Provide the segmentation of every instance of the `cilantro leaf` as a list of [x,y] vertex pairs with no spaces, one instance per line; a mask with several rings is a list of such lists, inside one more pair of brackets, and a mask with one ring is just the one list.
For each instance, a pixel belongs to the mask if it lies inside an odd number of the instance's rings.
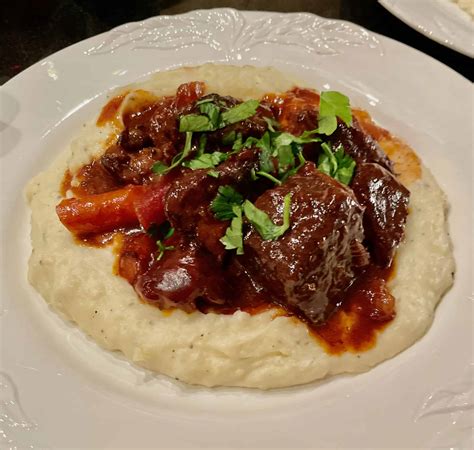
[[207,116],[203,115],[193,114],[187,114],[189,115],[184,115],[180,117],[179,130],[181,132],[197,132],[210,131],[215,130],[210,120]]
[[169,167],[160,161],[158,161],[152,165],[152,171],[156,174],[162,175],[166,173],[169,169]]
[[356,164],[354,160],[349,155],[345,154],[343,146],[339,145],[335,151],[331,147],[328,143],[323,143],[321,147],[323,151],[318,158],[318,169],[324,173],[334,178],[343,184],[348,185],[350,182],[353,176]]
[[220,126],[221,128],[230,124],[236,123],[244,120],[254,115],[260,103],[258,100],[248,100],[231,108],[226,111],[222,112],[221,117],[221,121]]
[[271,132],[276,132],[275,128],[278,128],[279,126],[279,122],[273,118],[264,116],[263,118],[267,124],[268,130],[273,131]]
[[163,235],[163,238],[156,241],[158,251],[156,255],[156,260],[160,260],[164,255],[165,251],[170,251],[176,248],[173,246],[168,246],[164,244],[164,241],[168,239],[173,236],[175,229],[170,226],[169,222],[165,222],[157,228],[158,232]]
[[243,211],[246,217],[255,228],[264,240],[274,240],[281,236],[289,229],[290,225],[291,197],[291,193],[284,196],[283,217],[283,225],[275,225],[267,214],[263,211],[259,209],[249,201],[247,199],[243,204]]
[[169,167],[160,161],[156,162],[152,167],[152,172],[162,175],[168,172],[179,165],[189,154],[191,150],[192,138],[192,132],[186,132],[186,136],[185,145],[183,151],[179,153],[173,158],[172,163]]
[[215,178],[219,178],[219,174],[220,175],[218,171],[212,169],[207,172],[207,175],[212,177]]
[[285,173],[289,168],[294,166],[294,154],[291,145],[280,145],[276,150],[277,153],[276,156],[278,160],[279,172],[281,174]]
[[220,115],[220,109],[218,106],[211,102],[207,102],[199,105],[200,112],[208,116],[213,129],[215,129],[218,127]]
[[211,210],[214,214],[217,219],[222,220],[228,220],[236,216],[233,210],[234,206],[239,206],[243,203],[243,199],[242,195],[229,185],[225,185],[218,188],[218,194],[212,202],[211,205]]
[[216,151],[212,153],[204,153],[200,155],[194,159],[184,162],[182,165],[193,170],[202,169],[211,169],[215,167],[228,158],[228,154]]
[[337,129],[337,116],[348,126],[352,126],[352,114],[348,97],[341,93],[336,91],[322,91],[320,98],[320,104],[318,124],[318,132],[322,134],[330,135]]
[[291,169],[282,176],[281,181],[283,182],[291,176],[297,173],[303,166],[306,162],[306,160],[304,156],[301,148],[299,148],[296,155],[298,159],[299,163],[299,164]]
[[233,130],[222,137],[222,144],[227,145],[233,145],[233,144],[236,139],[236,134],[235,130]]
[[198,156],[202,155],[205,151],[206,146],[207,142],[207,135],[203,134],[201,134],[199,138],[199,143],[198,147],[197,156]]
[[161,260],[164,255],[165,251],[170,251],[175,249],[175,246],[166,246],[161,240],[157,240],[156,242],[158,250],[157,254],[156,255],[156,260]]
[[230,226],[226,229],[226,233],[219,241],[224,245],[226,250],[231,250],[236,249],[237,255],[241,255],[244,253],[243,244],[243,236],[242,227],[243,223],[242,216],[242,207],[234,205],[232,208],[233,217]]
[[209,102],[213,102],[215,100],[211,97],[206,97],[208,98],[201,98],[200,100],[196,101],[195,105],[198,106],[202,104],[209,103]]
[[286,132],[282,133],[275,138],[275,144],[277,147],[280,146],[289,145],[293,143],[300,144],[305,144],[315,142],[319,142],[322,140],[318,137],[312,136],[318,132],[317,128],[316,130],[312,130],[303,132],[300,136],[296,136]]
[[253,180],[255,180],[259,177],[258,176],[267,178],[268,179],[273,182],[277,185],[281,185],[282,183],[280,180],[270,174],[266,172],[260,171],[256,171],[258,172],[253,171],[251,174]]
[[173,227],[169,227],[168,231],[165,234],[163,239],[165,240],[168,239],[174,235],[175,229]]

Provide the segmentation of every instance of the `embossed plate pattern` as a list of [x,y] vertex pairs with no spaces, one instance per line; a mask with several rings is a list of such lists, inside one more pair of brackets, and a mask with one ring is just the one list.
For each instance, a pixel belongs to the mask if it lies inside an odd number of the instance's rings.
[[450,0],[379,0],[380,4],[405,23],[429,38],[439,43],[455,50],[470,57],[474,57],[474,20],[469,16],[470,15]]
[[[469,446],[472,411],[472,311],[470,275],[471,261],[472,156],[470,142],[472,129],[471,84],[453,71],[421,53],[352,24],[319,18],[313,15],[248,12],[220,9],[131,23],[68,48],[39,62],[7,83],[0,92],[2,234],[1,253],[1,306],[0,441],[2,448],[130,448],[167,447],[374,447]],[[311,85],[347,91],[354,104],[368,109],[375,119],[411,144],[431,168],[451,200],[450,224],[458,267],[455,285],[438,308],[435,321],[428,334],[410,349],[364,374],[336,378],[297,388],[265,392],[237,389],[207,389],[188,387],[132,366],[120,357],[101,350],[77,329],[52,312],[26,281],[26,262],[30,252],[28,214],[21,192],[28,179],[44,167],[66,146],[84,121],[94,116],[113,88],[142,78],[155,71],[208,62],[271,65],[294,74]]]

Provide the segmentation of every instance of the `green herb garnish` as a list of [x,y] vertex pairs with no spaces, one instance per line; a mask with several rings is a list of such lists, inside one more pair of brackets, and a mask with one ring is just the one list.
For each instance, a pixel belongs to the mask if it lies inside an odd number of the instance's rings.
[[205,103],[213,102],[215,100],[211,97],[206,98],[202,99],[201,99],[197,101],[196,101],[195,105],[198,106]]
[[242,227],[243,223],[242,218],[242,207],[234,205],[232,208],[232,212],[233,216],[230,226],[226,229],[226,233],[219,241],[224,245],[226,250],[231,250],[236,249],[237,255],[241,255],[244,253],[243,246],[243,234]]
[[247,199],[243,204],[243,211],[245,216],[258,232],[263,240],[274,240],[281,236],[290,228],[291,193],[284,196],[283,217],[283,225],[275,225],[267,214],[263,211],[259,209],[249,201]]
[[273,132],[277,132],[275,128],[279,128],[279,122],[273,118],[264,116],[263,118],[267,124],[268,129]]
[[254,115],[260,103],[258,100],[248,100],[229,109],[221,113],[221,117],[220,128],[224,127],[228,125],[242,121]]
[[215,130],[208,116],[203,115],[193,114],[185,115],[180,117],[179,130],[181,132],[197,132],[210,131]]
[[254,171],[253,174],[253,179],[256,180],[258,176],[264,177],[275,183],[277,185],[281,185],[282,183],[283,182],[270,174],[266,172],[260,171]]
[[323,143],[321,147],[323,151],[318,159],[318,169],[324,173],[334,178],[343,184],[348,185],[353,177],[354,171],[356,164],[354,160],[349,155],[345,154],[343,146],[339,145],[334,151],[329,144]]
[[202,169],[211,169],[215,167],[228,158],[228,154],[217,151],[212,153],[204,153],[197,157],[191,160],[183,162],[182,166],[189,168],[193,170]]
[[163,238],[163,240],[157,240],[156,243],[158,248],[158,252],[156,256],[156,260],[160,260],[164,255],[165,251],[170,251],[175,249],[175,247],[173,246],[168,246],[163,243],[163,241],[169,239],[174,233],[174,228],[170,227],[165,234]]
[[189,154],[191,150],[192,138],[192,132],[186,132],[186,136],[185,145],[183,151],[179,153],[174,157],[170,166],[166,166],[165,164],[159,161],[155,163],[152,167],[152,171],[157,174],[163,175],[179,165]]
[[203,114],[207,115],[211,124],[213,129],[217,129],[218,125],[219,125],[220,113],[220,108],[213,103],[211,102],[207,102],[199,105],[200,112]]
[[320,103],[318,125],[318,132],[321,134],[331,135],[337,128],[337,116],[348,126],[352,126],[352,114],[348,97],[341,93],[336,91],[322,91],[320,98]]
[[199,143],[198,147],[197,156],[198,156],[202,155],[205,151],[207,142],[207,135],[205,134],[201,134],[199,138]]
[[227,185],[218,187],[218,194],[211,204],[211,210],[214,214],[217,219],[222,220],[227,220],[231,219],[235,216],[234,207],[236,206],[240,207],[244,200],[241,194],[232,187]]

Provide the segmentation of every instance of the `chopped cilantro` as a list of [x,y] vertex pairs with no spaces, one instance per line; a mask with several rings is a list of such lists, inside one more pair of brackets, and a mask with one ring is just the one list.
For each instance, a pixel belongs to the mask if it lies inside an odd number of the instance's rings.
[[247,199],[243,204],[243,211],[246,217],[255,228],[264,240],[274,240],[281,236],[290,228],[291,193],[284,196],[283,217],[283,225],[275,225],[267,214],[263,211],[259,209],[249,201]]
[[221,116],[221,120],[220,127],[224,127],[230,124],[236,123],[244,120],[254,115],[260,103],[258,100],[248,100],[231,108],[226,111],[222,112]]
[[205,151],[206,146],[207,142],[207,135],[205,134],[201,134],[199,138],[199,143],[198,147],[197,156],[198,156],[202,155]]
[[282,183],[284,181],[291,176],[295,174],[302,168],[306,161],[303,154],[302,149],[298,149],[297,156],[299,163],[298,165],[294,167],[284,174],[282,178],[281,179]]
[[158,252],[155,259],[160,260],[164,255],[165,251],[175,250],[175,246],[167,246],[162,242],[166,240],[173,236],[175,229],[170,226],[169,222],[165,222],[162,226],[159,227],[160,231],[164,235],[162,240],[157,240],[156,242],[158,250]]
[[258,175],[259,176],[264,177],[268,179],[278,185],[281,185],[282,183],[281,181],[270,174],[266,172],[260,171],[255,172],[254,170],[253,175],[253,179],[256,180]]
[[294,154],[291,145],[281,145],[276,148],[276,156],[278,160],[278,168],[279,174],[283,174],[289,170],[290,168],[294,166]]
[[236,191],[233,187],[226,185],[218,187],[218,194],[212,202],[211,205],[211,210],[214,214],[217,219],[222,220],[228,220],[235,217],[234,206],[240,206],[243,202],[243,198],[241,194]]
[[231,250],[236,249],[237,255],[242,255],[244,252],[243,248],[242,215],[242,210],[241,206],[234,205],[232,208],[233,217],[230,226],[226,229],[226,233],[219,241],[224,245],[226,250]]
[[213,129],[217,129],[219,123],[220,113],[220,108],[213,103],[209,102],[207,102],[199,105],[200,112],[208,116]]
[[189,154],[191,150],[192,138],[192,132],[186,132],[186,136],[185,145],[183,151],[179,153],[174,157],[170,166],[166,166],[166,165],[159,161],[155,163],[152,167],[152,171],[157,174],[163,175],[179,165]]
[[204,153],[194,159],[184,162],[183,166],[187,167],[193,170],[202,169],[211,169],[215,167],[222,162],[227,159],[228,155],[224,153],[216,151],[212,153]]
[[152,171],[156,174],[162,175],[168,171],[169,169],[169,167],[160,161],[157,161],[152,167]]
[[219,178],[219,174],[220,175],[218,171],[213,169],[212,169],[207,172],[207,175],[212,177],[215,178]]
[[196,132],[211,131],[215,129],[211,121],[206,115],[191,114],[181,116],[179,124],[179,132]]
[[243,145],[242,140],[242,133],[238,133],[237,136],[234,141],[232,147],[232,151],[235,152],[239,152],[242,148]]
[[323,151],[318,158],[318,169],[324,173],[334,178],[343,184],[348,185],[352,179],[356,163],[349,155],[345,154],[343,146],[339,145],[334,151],[329,144],[323,143],[321,147]]
[[161,240],[157,240],[156,242],[158,250],[156,256],[156,260],[161,260],[164,255],[165,251],[170,251],[175,249],[175,247],[173,246],[166,246]]
[[275,128],[278,128],[279,126],[279,122],[274,119],[273,118],[264,116],[263,118],[267,124],[268,129],[273,132],[276,132]]
[[233,130],[222,137],[222,144],[225,145],[233,145],[236,139],[236,134],[235,130]]
[[196,101],[195,105],[198,106],[202,104],[209,103],[214,101],[212,97],[207,97],[209,98],[203,98],[197,101]]
[[315,142],[319,142],[322,140],[318,137],[313,135],[319,132],[316,128],[315,130],[304,131],[300,136],[296,136],[286,132],[282,133],[275,138],[275,146],[289,145],[294,143],[299,144],[305,144]]
[[322,91],[320,98],[320,104],[318,124],[318,132],[321,134],[331,135],[337,128],[337,116],[348,126],[352,126],[352,114],[348,97],[337,91]]

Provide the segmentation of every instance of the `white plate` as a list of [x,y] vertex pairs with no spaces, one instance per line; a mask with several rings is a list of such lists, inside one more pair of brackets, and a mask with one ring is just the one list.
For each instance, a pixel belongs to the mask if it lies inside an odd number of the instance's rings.
[[453,49],[467,56],[474,57],[474,23],[469,14],[462,9],[456,4],[450,0],[378,0],[380,4],[405,23],[434,41]]
[[[472,402],[471,368],[472,306],[470,301],[471,213],[472,203],[471,84],[452,70],[413,49],[350,24],[305,14],[278,14],[217,9],[132,23],[69,47],[41,61],[8,82],[0,89],[1,118],[2,275],[0,441],[5,446],[45,448],[242,447],[370,447],[469,446]],[[46,167],[73,137],[83,122],[96,114],[111,90],[156,71],[210,61],[237,64],[272,65],[299,76],[311,85],[348,92],[353,104],[368,109],[375,119],[411,144],[430,167],[451,200],[450,225],[458,268],[455,284],[438,308],[434,324],[424,338],[402,354],[361,375],[339,377],[303,387],[266,392],[240,389],[209,389],[188,387],[161,376],[154,376],[97,347],[78,330],[53,313],[26,281],[26,263],[30,251],[28,215],[21,190],[30,177]]]

